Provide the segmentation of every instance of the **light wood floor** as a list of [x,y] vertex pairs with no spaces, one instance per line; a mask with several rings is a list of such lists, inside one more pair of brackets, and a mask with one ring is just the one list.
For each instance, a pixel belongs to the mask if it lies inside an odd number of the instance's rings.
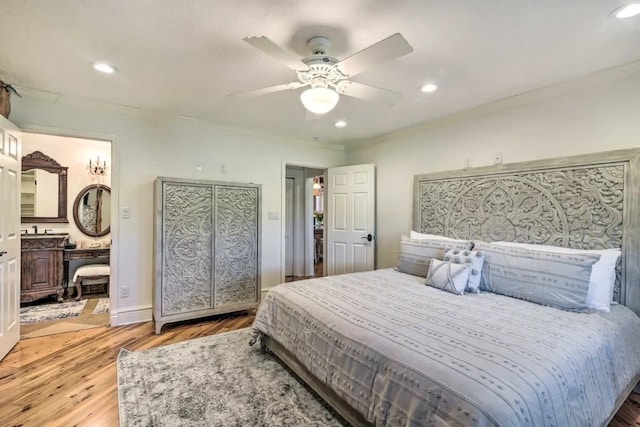
[[[108,326],[110,321],[110,313],[92,314],[100,298],[109,298],[106,294],[98,296],[87,298],[87,302],[85,308],[79,316],[46,322],[42,322],[27,324],[21,324],[20,329],[21,339],[32,338],[93,328],[101,326]],[[64,301],[69,302],[75,299],[69,298]]]
[[[69,427],[76,426],[109,427],[118,425],[118,406],[116,372],[116,358],[120,349],[141,350],[250,326],[254,318],[252,313],[219,317],[212,320],[165,326],[165,332],[158,336],[153,333],[153,322],[112,328],[102,327],[21,341],[0,364],[0,426],[60,426]],[[609,426],[640,426],[640,395],[633,394],[625,403]]]
[[116,374],[116,359],[120,349],[141,350],[250,326],[255,318],[252,314],[220,316],[213,320],[165,326],[165,332],[158,336],[154,334],[153,322],[111,328],[103,327],[23,340],[14,348],[0,364],[0,427],[14,426],[62,426],[67,427],[78,426],[105,427],[118,426],[118,404]]

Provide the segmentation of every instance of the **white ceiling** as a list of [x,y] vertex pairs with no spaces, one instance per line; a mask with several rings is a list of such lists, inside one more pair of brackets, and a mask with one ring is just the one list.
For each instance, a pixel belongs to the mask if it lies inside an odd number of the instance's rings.
[[[310,140],[319,135],[328,143],[347,143],[394,131],[424,121],[640,59],[640,16],[624,20],[611,19],[608,14],[625,0],[393,0],[57,0],[0,0],[0,72],[6,81],[17,86],[54,92],[70,97],[79,97],[195,118],[273,135],[287,135]],[[352,78],[356,81],[404,93],[404,98],[392,107],[342,96],[336,110],[320,120],[307,121],[299,97],[300,89],[245,99],[229,98],[228,94],[293,81],[295,72],[241,40],[246,36],[263,35],[305,57],[307,39],[316,35],[328,36],[334,42],[330,54],[341,59],[399,31],[414,48],[414,52]],[[90,67],[93,61],[107,61],[120,69],[114,76],[97,73]],[[422,94],[418,88],[427,81],[436,81],[441,88],[433,94]],[[347,120],[348,126],[339,130],[332,125],[338,117]]]

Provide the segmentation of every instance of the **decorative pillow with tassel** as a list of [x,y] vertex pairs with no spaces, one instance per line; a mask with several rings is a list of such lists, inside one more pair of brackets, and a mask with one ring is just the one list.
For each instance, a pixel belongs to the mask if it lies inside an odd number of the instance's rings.
[[471,264],[471,270],[467,284],[466,290],[469,292],[479,293],[479,290],[483,266],[485,258],[484,254],[480,251],[474,250],[467,250],[451,249],[446,251],[443,260],[458,264]]

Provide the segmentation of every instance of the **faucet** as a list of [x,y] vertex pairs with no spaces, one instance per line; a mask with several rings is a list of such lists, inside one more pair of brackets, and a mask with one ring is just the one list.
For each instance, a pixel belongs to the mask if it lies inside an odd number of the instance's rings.
[[37,234],[38,234],[38,228],[37,223],[36,225],[32,225],[34,226],[30,227],[34,229],[34,233]]

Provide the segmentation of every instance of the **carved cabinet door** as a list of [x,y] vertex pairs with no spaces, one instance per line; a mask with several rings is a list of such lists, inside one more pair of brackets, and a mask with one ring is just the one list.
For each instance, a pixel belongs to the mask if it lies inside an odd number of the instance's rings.
[[260,235],[260,185],[205,181],[194,181],[170,178],[157,178],[155,191],[156,197],[156,282],[154,286],[154,314],[157,332],[166,319],[178,320],[256,307],[260,293],[259,249]]
[[220,307],[258,301],[258,286],[259,274],[258,261],[259,209],[259,189],[254,187],[248,187],[229,185],[216,185],[215,190],[214,264],[215,306]]
[[161,225],[162,245],[160,249],[162,277],[160,287],[162,316],[168,316],[213,309],[213,291],[212,270],[213,248],[213,187],[209,184],[182,182],[164,182],[162,189],[162,221]]
[[31,283],[32,288],[46,288],[55,286],[55,269],[54,267],[56,259],[56,255],[54,251],[48,250],[43,250],[41,251],[35,251],[31,253],[31,263],[30,267]]

